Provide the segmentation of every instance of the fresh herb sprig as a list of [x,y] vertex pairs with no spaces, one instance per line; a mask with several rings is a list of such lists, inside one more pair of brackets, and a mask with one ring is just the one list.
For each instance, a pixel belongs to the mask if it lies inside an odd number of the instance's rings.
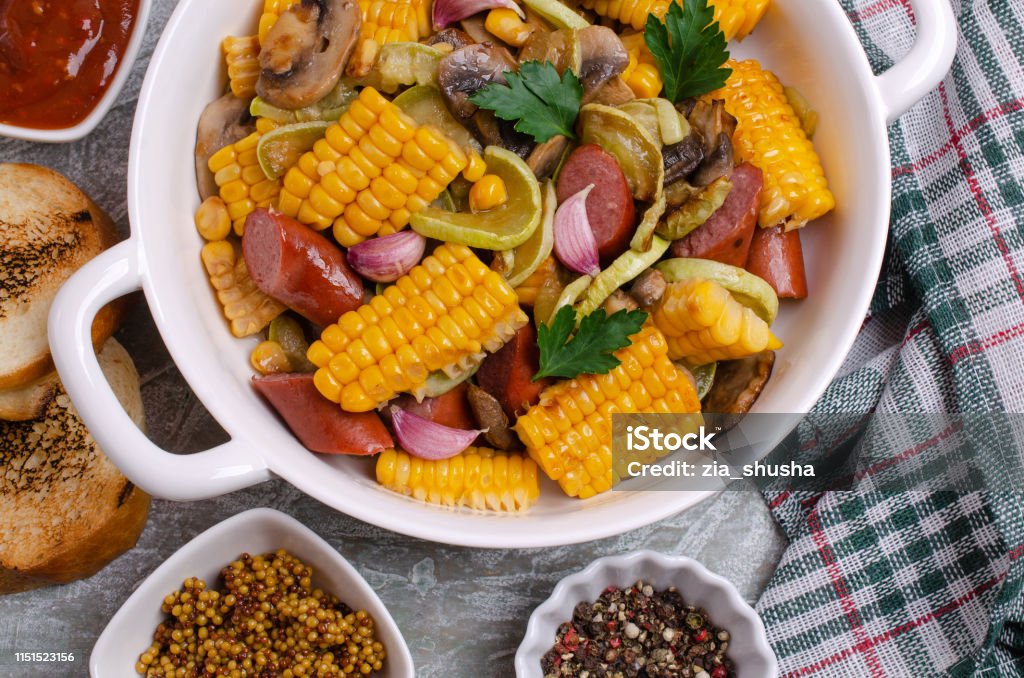
[[713,21],[714,11],[705,0],[683,0],[670,3],[663,22],[653,14],[648,15],[645,30],[645,41],[658,64],[664,84],[664,96],[674,102],[690,97],[697,97],[723,87],[732,70],[721,66],[729,59],[726,40],[717,22]]
[[552,62],[526,61],[520,67],[518,73],[506,72],[505,77],[507,84],[491,83],[471,95],[469,100],[481,108],[494,111],[496,116],[507,121],[515,121],[515,129],[533,137],[538,143],[542,143],[557,135],[563,135],[574,140],[573,127],[579,112],[583,94],[583,87],[575,73],[567,68],[561,77]]
[[570,339],[571,334],[576,325],[576,311],[570,306],[563,306],[555,315],[550,324],[539,323],[537,340],[540,354],[540,368],[533,380],[549,377],[573,378],[581,374],[605,374],[619,365],[621,361],[612,353],[630,344],[630,336],[638,332],[648,317],[647,313],[639,310],[629,311],[622,309],[609,316],[603,309],[598,309],[583,318],[575,335]]

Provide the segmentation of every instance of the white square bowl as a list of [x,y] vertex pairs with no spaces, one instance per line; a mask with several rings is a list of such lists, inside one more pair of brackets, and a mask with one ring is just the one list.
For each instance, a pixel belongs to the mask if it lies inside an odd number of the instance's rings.
[[377,635],[387,654],[383,671],[373,675],[383,678],[410,678],[415,675],[410,651],[394,620],[374,591],[358,572],[329,544],[294,518],[273,509],[257,508],[236,515],[213,526],[183,546],[147,577],[109,622],[93,649],[89,662],[91,678],[138,678],[134,668],[140,654],[150,646],[155,628],[165,617],[160,608],[163,598],[180,587],[186,577],[199,577],[212,586],[217,582],[220,570],[243,553],[264,554],[283,548],[314,569],[314,585],[336,596],[354,610],[366,610],[374,620]]
[[525,636],[516,654],[515,665],[517,678],[542,678],[540,659],[554,644],[558,627],[572,619],[574,609],[580,602],[595,602],[607,587],[626,588],[641,580],[659,590],[675,587],[686,602],[704,609],[714,626],[728,631],[731,637],[727,654],[735,665],[737,678],[773,678],[778,675],[777,659],[768,642],[764,626],[758,615],[741,597],[735,586],[721,576],[714,574],[697,561],[685,556],[671,556],[647,550],[642,550],[623,555],[599,558],[584,569],[561,580],[546,601],[536,608],[530,618]]

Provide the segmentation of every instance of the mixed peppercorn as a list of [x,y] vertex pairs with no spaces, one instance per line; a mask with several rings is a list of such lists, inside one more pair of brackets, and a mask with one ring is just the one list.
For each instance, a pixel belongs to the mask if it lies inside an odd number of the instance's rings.
[[376,639],[373,620],[364,610],[354,611],[332,595],[312,586],[313,569],[282,549],[267,555],[244,554],[221,571],[222,590],[209,589],[202,579],[186,578],[181,589],[165,597],[161,609],[169,617],[157,627],[152,645],[138,658],[136,672],[147,676],[185,678],[201,676],[276,677],[365,675],[381,670],[386,655],[383,645]]
[[540,659],[545,678],[567,677],[582,678],[731,678],[735,676],[734,666],[727,655],[730,639],[728,631],[713,626],[705,610],[686,603],[674,586],[658,592],[649,584],[640,581],[628,588],[608,587],[595,603],[581,602],[574,608],[573,619],[558,628],[555,645]]

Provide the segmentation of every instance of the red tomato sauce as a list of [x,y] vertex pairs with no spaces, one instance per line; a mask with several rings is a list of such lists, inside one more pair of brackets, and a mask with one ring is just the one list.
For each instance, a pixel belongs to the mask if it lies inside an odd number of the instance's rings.
[[138,9],[138,0],[0,0],[0,122],[38,129],[58,129],[73,126],[88,116],[111,84],[126,49]]

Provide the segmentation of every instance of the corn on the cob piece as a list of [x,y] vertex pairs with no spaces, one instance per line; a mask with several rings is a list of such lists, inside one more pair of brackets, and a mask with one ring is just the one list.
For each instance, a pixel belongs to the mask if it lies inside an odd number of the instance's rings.
[[257,207],[268,207],[273,206],[281,187],[281,179],[271,180],[266,177],[259,163],[257,155],[257,146],[261,135],[277,127],[273,121],[261,118],[257,122],[257,131],[239,141],[224,147],[211,156],[208,163],[209,168],[214,174],[220,197],[226,206],[235,231],[238,235],[242,234],[246,217]]
[[233,244],[225,239],[208,243],[201,249],[201,257],[217,296],[223,308],[224,315],[229,321],[232,334],[237,337],[249,336],[260,331],[285,310],[284,305],[261,292],[249,276],[244,257],[239,256]]
[[391,42],[416,42],[429,36],[431,32],[430,0],[358,0],[362,15],[362,25],[360,31],[360,40],[373,40],[382,45]]
[[442,370],[455,379],[477,363],[484,353],[497,351],[527,320],[512,290],[499,274],[489,269],[465,246],[444,243],[408,273],[358,309],[344,314],[337,323],[326,328],[320,339],[312,344],[308,352],[309,360],[318,367],[314,381],[321,393],[348,412],[368,411],[388,401],[400,392],[420,393],[431,371]]
[[762,69],[756,60],[736,61],[727,64],[733,71],[724,87],[709,96],[725,100],[725,109],[738,119],[733,141],[737,157],[762,169],[764,180],[758,224],[765,229],[785,222],[787,230],[800,227],[834,208],[835,200],[829,189],[818,155],[804,130],[800,119],[787,99],[780,82],[772,72]]
[[631,338],[632,344],[614,353],[622,363],[605,375],[583,375],[551,386],[542,393],[540,401],[518,419],[515,429],[531,456],[548,476],[557,481],[566,495],[586,498],[608,490],[624,475],[625,467],[612,461],[612,414],[617,413],[694,413],[691,424],[700,425],[700,402],[689,378],[670,361],[665,337],[654,326],[647,325]]
[[258,36],[239,37],[229,36],[222,41],[222,48],[225,58],[231,91],[237,97],[246,99],[255,96],[255,87],[260,74],[259,55],[260,50]]
[[459,146],[434,127],[418,124],[370,86],[366,87],[336,123],[328,128],[324,137],[286,173],[279,201],[280,211],[318,230],[332,226],[336,240],[348,248],[370,236],[394,233],[406,226],[411,215],[429,205],[466,166],[468,159]]
[[717,282],[696,278],[670,283],[664,294],[651,310],[652,321],[664,334],[668,343],[669,355],[673,360],[683,359],[695,365],[744,357],[766,350],[776,350],[783,345],[773,334],[767,323],[752,310],[736,300],[728,290]]
[[258,35],[258,39],[261,44],[265,41],[267,35],[281,14],[288,10],[292,6],[302,0],[265,0],[263,11],[259,21]]
[[[742,40],[752,31],[767,9],[770,0],[708,0],[714,11],[714,17],[727,40]],[[648,15],[653,14],[660,19],[665,15],[672,0],[582,0],[582,6],[593,10],[600,16],[612,19],[640,31],[645,27]]]
[[434,461],[422,460],[400,450],[387,449],[378,456],[376,468],[376,480],[387,489],[429,503],[452,507],[460,506],[483,510],[516,512],[524,510],[535,503],[540,493],[537,466],[533,460],[517,454],[506,454],[487,448],[470,447],[455,457]]

